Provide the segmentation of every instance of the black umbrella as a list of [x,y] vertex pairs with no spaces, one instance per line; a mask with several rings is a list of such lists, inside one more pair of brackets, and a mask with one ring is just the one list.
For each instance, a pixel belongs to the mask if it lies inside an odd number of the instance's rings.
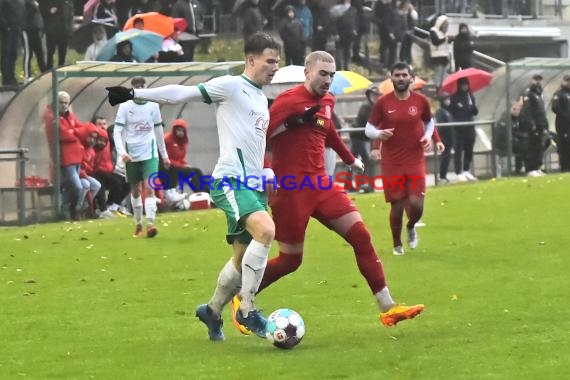
[[69,47],[70,47],[80,53],[84,53],[87,49],[93,42],[93,32],[96,27],[101,26],[104,28],[108,39],[114,36],[119,30],[115,26],[107,24],[92,21],[83,25],[79,28],[71,35],[69,43]]

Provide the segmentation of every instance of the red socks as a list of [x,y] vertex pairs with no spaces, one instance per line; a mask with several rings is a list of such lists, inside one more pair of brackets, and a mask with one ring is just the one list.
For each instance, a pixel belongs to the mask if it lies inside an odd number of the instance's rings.
[[344,238],[353,247],[358,267],[361,273],[365,278],[373,294],[375,294],[384,288],[386,285],[385,277],[382,264],[372,244],[370,234],[363,222],[359,221],[351,227]]

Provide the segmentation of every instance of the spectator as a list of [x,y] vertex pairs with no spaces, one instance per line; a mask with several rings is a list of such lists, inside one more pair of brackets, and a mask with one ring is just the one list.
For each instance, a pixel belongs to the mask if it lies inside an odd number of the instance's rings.
[[373,19],[377,27],[379,35],[380,40],[379,57],[381,67],[386,67],[387,57],[387,53],[389,45],[389,39],[387,39],[388,35],[385,33],[384,26],[384,19],[385,15],[388,11],[390,6],[390,0],[378,0],[375,4],[373,10]]
[[472,39],[470,34],[469,27],[464,23],[459,24],[459,33],[455,37],[453,43],[453,53],[455,64],[455,70],[457,71],[468,68],[473,67],[473,57],[474,43]]
[[[184,18],[187,22],[186,32],[197,37],[201,32],[203,24],[203,13],[199,0],[177,0],[174,4],[172,8],[171,16],[175,18]],[[186,47],[186,56],[188,61],[194,61],[195,42]]]
[[400,6],[400,0],[393,0],[389,3],[386,3],[383,13],[383,18],[381,22],[381,28],[380,32],[382,35],[381,40],[387,45],[383,48],[384,56],[384,65],[387,67],[391,67],[396,62],[398,54],[398,45],[401,40],[401,37],[405,28],[404,24],[407,16],[402,15],[399,10]]
[[[295,0],[294,3],[295,14],[298,20],[301,22],[303,30],[303,40],[302,45],[303,53],[303,57],[305,56],[307,44],[310,44],[313,37],[313,17],[312,13],[310,9],[306,4],[306,0]],[[304,66],[304,61],[299,64]]]
[[[350,134],[351,142],[351,149],[353,154],[363,162],[365,169],[364,174],[371,178],[373,177],[373,165],[370,165],[371,161],[370,156],[371,144],[369,139],[366,135],[364,131],[352,133]],[[382,95],[377,84],[373,84],[365,91],[366,99],[360,107],[353,127],[358,128],[365,128],[373,106],[381,95]],[[369,192],[373,190],[369,185],[361,187],[365,192]]]
[[120,42],[116,46],[116,54],[109,61],[116,62],[137,62],[135,58],[133,57],[132,52],[132,43],[128,40]]
[[23,30],[24,54],[23,60],[24,76],[26,81],[33,79],[31,67],[32,58],[35,54],[39,69],[42,73],[47,70],[45,60],[42,39],[42,33],[44,25],[39,6],[38,0],[25,0],[25,4],[26,18],[24,32]]
[[497,130],[498,134],[495,145],[500,156],[507,156],[507,134],[508,130],[507,121],[507,117],[511,118],[512,133],[511,136],[512,150],[515,160],[515,174],[522,174],[523,166],[526,168],[525,162],[528,156],[529,128],[528,120],[524,119],[521,115],[521,104],[518,102],[514,102],[511,108],[510,116],[505,115],[499,122]]
[[300,20],[296,16],[296,9],[292,6],[287,6],[285,9],[285,17],[279,29],[279,34],[283,42],[283,44],[285,59],[284,65],[304,65],[305,47],[305,42],[303,34],[303,26]]
[[65,63],[68,45],[68,40],[73,30],[73,3],[69,0],[47,0],[39,3],[45,27],[47,56],[46,63],[47,70],[53,68],[53,56],[57,47],[58,57],[58,66],[62,67]]
[[413,41],[414,29],[416,25],[418,18],[418,14],[410,0],[403,0],[400,5],[399,14],[403,17],[402,20],[404,27],[402,32],[401,41],[400,51],[399,53],[400,61],[406,62],[410,64],[412,63],[412,57],[411,52]]
[[539,74],[534,74],[530,84],[523,94],[523,99],[522,116],[530,122],[529,138],[529,142],[527,154],[526,167],[527,175],[533,177],[546,175],[541,169],[543,152],[543,145],[545,134],[548,130],[548,124],[543,97],[543,92],[542,83],[543,77]]
[[[78,204],[78,212],[83,213],[89,218],[96,218],[95,198],[101,188],[101,183],[93,177],[95,161],[95,151],[93,147],[98,136],[97,131],[97,127],[91,123],[86,123],[83,128],[77,130],[78,137],[83,145],[83,159],[80,167],[80,171],[79,175],[82,183],[82,189],[80,193]],[[105,206],[102,212],[107,211],[102,217],[105,218],[114,217]]]
[[98,137],[94,145],[95,157],[93,177],[99,181],[101,185],[101,190],[97,193],[95,201],[101,211],[100,215],[106,214],[103,217],[110,217],[104,210],[110,210],[108,212],[126,216],[130,215],[121,204],[130,191],[129,186],[124,177],[114,172],[114,167],[112,155],[112,151],[106,119],[100,116],[95,116],[93,122],[97,128]]
[[351,0],[342,0],[341,3],[332,7],[330,12],[333,23],[336,30],[336,55],[335,59],[337,63],[337,69],[342,70],[349,70],[349,65],[351,61],[352,45],[357,34],[357,9],[351,5]]
[[182,47],[179,42],[181,31],[175,26],[173,33],[168,37],[164,39],[162,45],[161,50],[158,54],[158,62],[180,62],[184,61],[184,52]]
[[[64,91],[59,91],[58,96],[59,126],[59,144],[60,168],[53,168],[56,170],[61,170],[61,179],[62,189],[67,200],[64,204],[68,206],[69,216],[72,220],[78,220],[77,208],[80,198],[79,198],[83,187],[79,175],[80,166],[83,159],[83,146],[76,131],[81,128],[81,123],[76,119],[75,115],[70,108],[70,95]],[[44,115],[45,127],[48,143],[51,149],[55,146],[53,140],[54,135],[53,130],[54,116],[52,108],[49,105]],[[51,158],[55,157],[55,152],[51,151]]]
[[[478,180],[470,171],[471,164],[473,159],[473,153],[476,135],[475,126],[471,126],[463,126],[455,128],[455,136],[454,155],[455,171],[457,175],[457,179],[461,182]],[[470,86],[468,78],[459,78],[457,85],[457,92],[451,96],[450,111],[455,121],[460,122],[473,121],[475,116],[479,113],[474,96],[470,90]]]
[[264,18],[259,8],[259,0],[247,0],[244,4],[241,9],[240,16],[242,20],[243,28],[243,34],[244,40],[247,40],[250,36],[259,31],[262,31],[265,23]]
[[26,17],[26,12],[24,0],[0,0],[0,30],[1,44],[0,65],[3,85],[17,85],[18,83],[15,74],[15,68],[18,55],[18,45],[22,32],[22,27],[25,23]]
[[99,4],[95,6],[93,14],[93,21],[110,25],[120,28],[120,26],[118,22],[118,18],[116,12],[115,4],[115,0],[100,0]]
[[570,75],[565,75],[561,83],[560,88],[554,95],[552,101],[552,111],[556,114],[555,125],[557,136],[557,142],[559,157],[560,168],[562,172],[566,172],[570,171]]
[[441,15],[436,18],[435,25],[430,30],[430,36],[431,44],[430,49],[432,66],[434,66],[434,82],[438,88],[440,88],[445,76],[446,69],[450,62],[450,50],[447,32],[448,28],[448,17],[444,15]]
[[179,175],[186,177],[193,173],[190,180],[196,192],[204,191],[209,192],[209,189],[200,184],[200,178],[203,174],[200,168],[190,167],[186,159],[188,152],[189,141],[188,132],[188,125],[184,119],[177,119],[172,124],[172,130],[165,134],[164,138],[167,152],[170,160],[170,169],[161,168],[161,170],[166,170],[170,179],[170,183],[165,190],[179,188]]
[[105,29],[103,25],[98,25],[93,28],[92,34],[93,42],[90,46],[89,44],[84,57],[84,61],[96,61],[98,55],[103,47],[107,42],[107,37]]
[[[439,173],[439,181],[445,183],[449,182],[447,175],[451,154],[455,141],[454,127],[443,126],[438,128],[438,133],[445,147],[445,149],[441,153]],[[450,123],[454,121],[454,119],[450,111],[451,101],[450,93],[443,92],[439,94],[440,107],[436,112],[434,116],[436,123]]]
[[[314,51],[319,50],[323,51],[334,50],[332,49],[327,49],[327,43],[331,35],[330,20],[330,16],[329,9],[325,5],[322,0],[317,0],[313,2],[311,10],[313,17],[313,24],[314,32],[313,30],[312,49]],[[334,51],[329,51],[329,53],[334,53]]]

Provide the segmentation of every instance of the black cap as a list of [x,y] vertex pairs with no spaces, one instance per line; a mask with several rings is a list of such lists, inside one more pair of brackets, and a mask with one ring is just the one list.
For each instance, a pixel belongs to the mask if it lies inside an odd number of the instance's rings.
[[136,76],[131,79],[131,84],[133,87],[142,85],[143,87],[146,83],[146,82],[144,78],[140,76]]
[[532,77],[533,80],[543,80],[543,79],[542,75],[538,74],[534,74]]

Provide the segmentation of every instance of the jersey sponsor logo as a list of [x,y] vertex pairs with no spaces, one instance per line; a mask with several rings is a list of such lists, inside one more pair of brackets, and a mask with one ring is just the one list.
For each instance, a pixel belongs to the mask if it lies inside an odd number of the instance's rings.
[[408,110],[408,114],[412,116],[414,116],[418,114],[418,110],[416,106],[410,106]]
[[326,105],[325,108],[325,112],[324,110],[325,116],[325,118],[330,119],[331,119],[332,115],[332,109],[330,105]]
[[258,117],[255,123],[255,127],[257,133],[265,135],[267,134],[269,120],[266,119],[262,117]]
[[139,122],[134,125],[134,131],[138,133],[142,133],[152,131],[153,129],[151,124],[147,122]]

